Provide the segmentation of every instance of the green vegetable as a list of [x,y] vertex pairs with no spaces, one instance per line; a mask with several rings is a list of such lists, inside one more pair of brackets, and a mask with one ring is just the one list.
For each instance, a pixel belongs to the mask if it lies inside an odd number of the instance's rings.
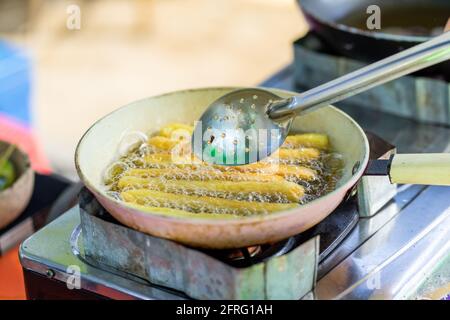
[[15,146],[14,145],[10,145],[4,153],[0,155],[0,191],[1,191],[11,186],[15,180],[16,176],[14,167],[12,163],[8,160],[9,158],[12,154],[15,148]]
[[0,191],[5,189],[11,186],[15,180],[15,172],[14,167],[10,161],[6,160],[6,161],[0,169]]

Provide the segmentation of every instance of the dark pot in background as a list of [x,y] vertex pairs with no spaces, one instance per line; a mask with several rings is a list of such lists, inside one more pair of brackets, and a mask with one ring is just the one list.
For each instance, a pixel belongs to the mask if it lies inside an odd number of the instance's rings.
[[[354,59],[369,63],[379,60],[430,39],[433,35],[443,32],[447,20],[450,16],[450,0],[401,0],[397,1],[385,0],[297,0],[310,26],[324,42],[338,54]],[[379,6],[381,13],[381,30],[372,30],[367,29],[366,20],[371,15],[365,11],[371,5]],[[423,75],[440,75],[449,81],[450,75],[450,62],[444,62],[419,73]]]

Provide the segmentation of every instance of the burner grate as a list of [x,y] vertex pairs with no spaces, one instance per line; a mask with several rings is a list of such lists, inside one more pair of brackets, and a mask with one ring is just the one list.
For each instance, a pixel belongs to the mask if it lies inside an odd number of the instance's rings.
[[[355,226],[359,218],[357,207],[356,197],[353,196],[345,202],[339,205],[334,212],[317,225],[302,233],[284,240],[275,243],[265,244],[243,248],[218,250],[214,249],[192,249],[200,251],[235,268],[245,268],[266,261],[271,258],[281,256],[291,251],[307,241],[317,236],[320,236],[320,240],[319,261],[323,260]],[[80,207],[82,211],[100,219],[109,224],[113,224],[125,228],[129,229],[116,220],[100,205],[92,194],[85,187],[80,194]],[[99,228],[98,224],[94,224],[94,228]]]
[[153,284],[182,292],[193,298],[204,299],[299,299],[312,290],[315,284],[319,257],[319,234],[305,240],[294,237],[271,245],[254,246],[249,248],[230,250],[201,250],[185,246],[172,241],[148,235],[124,226],[112,218],[87,189],[83,189],[80,194],[81,239],[84,249],[84,260],[93,262],[92,264],[108,271],[115,270],[132,280],[138,278]]

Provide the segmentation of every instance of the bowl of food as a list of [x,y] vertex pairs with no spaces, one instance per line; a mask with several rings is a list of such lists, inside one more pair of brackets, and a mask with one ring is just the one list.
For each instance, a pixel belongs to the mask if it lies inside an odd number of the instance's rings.
[[0,140],[0,230],[17,218],[21,214],[28,204],[32,194],[34,182],[34,173],[31,168],[30,161],[27,155],[20,150],[15,146]]

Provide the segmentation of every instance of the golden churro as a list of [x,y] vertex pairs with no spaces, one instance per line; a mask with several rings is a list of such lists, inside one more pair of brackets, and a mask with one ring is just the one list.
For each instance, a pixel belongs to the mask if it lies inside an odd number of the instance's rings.
[[[204,163],[199,163],[197,159],[197,165],[190,163],[195,160],[188,155],[184,155],[174,158],[173,158],[171,154],[150,154],[145,157],[145,167],[168,168],[177,168],[189,170],[200,169],[202,168],[212,170],[220,171],[229,173],[238,172],[261,174],[267,174],[276,175],[287,178],[287,177],[299,180],[311,181],[316,179],[317,175],[316,171],[304,166],[263,162],[255,163],[247,165],[229,167],[217,165],[211,165]],[[235,180],[230,178],[224,180]]]
[[279,175],[260,173],[249,173],[233,171],[222,171],[211,168],[184,169],[182,168],[150,168],[146,169],[131,169],[125,172],[124,175],[145,178],[159,177],[167,179],[203,180],[215,180],[238,181],[258,181],[262,182],[283,181],[283,177]]
[[320,151],[315,148],[311,148],[307,147],[309,148],[291,149],[281,148],[276,151],[271,157],[271,158],[275,159],[279,158],[281,162],[298,163],[302,163],[307,162],[318,159],[320,155]]
[[121,192],[121,196],[124,201],[134,203],[141,205],[156,207],[166,207],[194,212],[206,213],[209,212],[245,215],[271,212],[287,210],[299,206],[299,203],[279,203],[257,202],[234,200],[203,196],[187,195],[175,194],[145,189],[136,189]]
[[233,167],[233,169],[243,172],[250,172],[262,174],[274,174],[286,178],[293,178],[299,180],[309,181],[317,179],[317,174],[315,170],[303,166],[295,165],[291,165],[274,163],[264,162],[260,162],[247,165]]
[[188,125],[180,123],[174,123],[167,125],[160,129],[159,134],[160,135],[169,138],[174,138],[175,135],[188,135],[188,136],[192,135],[193,130],[194,130],[193,126]]
[[307,133],[303,134],[299,134],[291,135],[287,136],[285,141],[282,147],[287,148],[311,147],[323,150],[327,150],[329,147],[329,140],[327,135],[318,133]]
[[159,131],[151,133],[151,137],[138,148],[131,149],[128,154],[119,159],[105,174],[105,184],[109,190],[120,194],[123,200],[141,211],[172,216],[221,217],[233,217],[240,215],[260,214],[289,209],[312,200],[332,190],[338,181],[341,163],[338,156],[331,152],[331,147],[327,135],[319,133],[301,133],[288,136],[282,147],[269,157],[259,162],[240,166],[229,166],[207,163],[192,155],[191,138],[194,126],[178,123],[172,123],[163,127]]
[[299,202],[304,194],[304,189],[298,184],[284,180],[280,181],[265,182],[245,181],[223,181],[215,180],[203,181],[181,180],[163,180],[159,178],[143,178],[128,176],[123,176],[118,183],[118,188],[123,189],[128,187],[137,188],[147,188],[152,190],[156,190],[173,193],[179,193],[201,195],[215,196],[225,198],[245,199],[246,200],[258,199],[271,200],[281,199],[292,202]]
[[161,136],[156,136],[149,138],[148,143],[151,146],[157,149],[165,150],[169,151],[178,144],[183,141],[181,141],[173,140],[169,138]]

